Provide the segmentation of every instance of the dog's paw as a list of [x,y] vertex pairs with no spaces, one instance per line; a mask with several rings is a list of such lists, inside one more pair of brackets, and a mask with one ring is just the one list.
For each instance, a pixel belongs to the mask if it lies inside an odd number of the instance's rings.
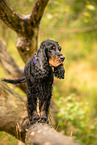
[[37,121],[40,123],[45,123],[49,124],[48,117],[44,115],[41,115],[39,120]]
[[33,115],[31,121],[30,119],[30,124],[33,124],[38,123],[39,118],[40,119],[39,115]]

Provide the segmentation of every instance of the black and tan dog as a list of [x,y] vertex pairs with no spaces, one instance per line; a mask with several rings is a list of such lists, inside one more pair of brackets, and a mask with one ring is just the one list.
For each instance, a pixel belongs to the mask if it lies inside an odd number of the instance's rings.
[[[35,56],[30,58],[27,62],[25,66],[24,72],[25,76],[24,78],[12,80],[4,79],[1,80],[10,83],[15,84],[19,83],[26,82],[27,86],[27,96],[28,112],[29,118],[31,123],[40,122],[47,122],[48,120],[48,112],[51,98],[52,94],[53,74],[54,75],[60,79],[64,79],[64,75],[65,71],[63,65],[63,63],[65,58],[62,54],[61,52],[61,48],[58,43],[52,40],[46,40],[42,42],[39,49],[35,55]],[[38,103],[39,112],[37,112],[37,105]]]

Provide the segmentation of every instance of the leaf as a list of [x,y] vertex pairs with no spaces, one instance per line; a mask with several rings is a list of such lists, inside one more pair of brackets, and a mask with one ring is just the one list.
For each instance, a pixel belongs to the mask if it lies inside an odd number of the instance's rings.
[[86,8],[92,11],[95,11],[95,7],[92,5],[86,5]]

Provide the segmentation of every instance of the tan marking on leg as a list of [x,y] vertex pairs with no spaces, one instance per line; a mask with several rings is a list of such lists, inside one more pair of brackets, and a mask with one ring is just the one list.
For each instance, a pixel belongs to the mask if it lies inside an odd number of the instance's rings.
[[37,109],[37,114],[40,115],[39,106],[39,98],[37,98],[37,106],[36,111]]

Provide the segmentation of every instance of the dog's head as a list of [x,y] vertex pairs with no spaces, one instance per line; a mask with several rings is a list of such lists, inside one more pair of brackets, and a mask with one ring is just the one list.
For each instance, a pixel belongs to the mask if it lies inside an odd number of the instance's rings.
[[44,45],[45,48],[45,52],[47,56],[49,62],[49,66],[54,67],[54,72],[55,76],[61,79],[65,78],[64,77],[64,75],[65,71],[63,66],[65,57],[63,55],[61,52],[61,46],[59,46],[58,42],[51,40],[46,40],[44,41],[43,41],[41,45]]

